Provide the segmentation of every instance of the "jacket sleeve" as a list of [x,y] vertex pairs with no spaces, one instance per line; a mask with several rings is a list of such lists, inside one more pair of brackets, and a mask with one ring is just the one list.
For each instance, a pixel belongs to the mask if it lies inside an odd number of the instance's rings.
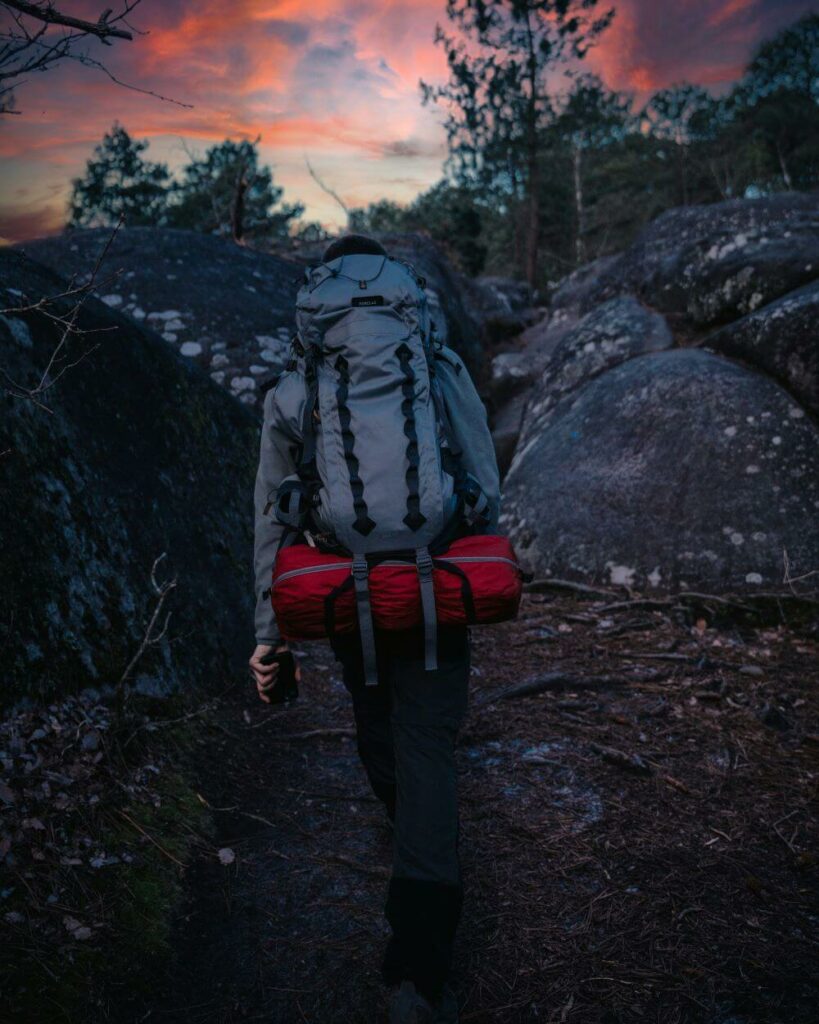
[[491,530],[497,529],[500,506],[500,482],[494,446],[488,425],[486,410],[462,361],[454,352],[444,347],[436,359],[435,369],[442,390],[455,440],[461,449],[464,467],[477,480],[489,501]]
[[257,643],[278,643],[280,636],[267,592],[270,586],[273,564],[284,527],[275,519],[270,508],[265,514],[265,508],[274,498],[279,485],[284,478],[297,471],[291,451],[293,441],[285,430],[279,412],[276,396],[277,388],[267,392],[264,405],[264,421],[261,435],[260,454],[254,494],[255,522],[254,567],[256,603],[255,610],[255,635]]

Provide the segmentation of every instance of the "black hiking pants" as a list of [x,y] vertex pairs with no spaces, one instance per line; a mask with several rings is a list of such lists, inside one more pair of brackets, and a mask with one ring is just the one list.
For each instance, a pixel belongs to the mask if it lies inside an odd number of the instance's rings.
[[383,634],[377,637],[378,686],[365,686],[359,636],[337,638],[332,645],[342,666],[344,683],[351,694],[357,730],[358,751],[372,787],[394,823],[393,873],[389,886],[385,911],[392,931],[383,963],[384,980],[391,985],[410,978],[427,998],[435,1000],[450,974],[454,939],[461,911],[462,893],[458,853],[458,822],[454,754],[457,733],[466,713],[470,662],[467,629],[440,627],[437,670],[428,672],[424,669],[422,637],[417,633]]

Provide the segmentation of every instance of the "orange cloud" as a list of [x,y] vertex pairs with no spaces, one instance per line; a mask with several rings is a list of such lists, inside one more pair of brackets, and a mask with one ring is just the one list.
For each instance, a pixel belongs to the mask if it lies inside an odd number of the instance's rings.
[[[25,113],[2,124],[3,195],[11,195],[7,181],[34,183],[33,195],[50,196],[48,189],[66,190],[105,131],[116,118],[136,137],[152,139],[148,155],[177,165],[185,159],[183,141],[201,147],[224,138],[261,138],[265,160],[272,161],[290,199],[305,198],[308,217],[328,216],[328,199],[307,176],[302,155],[320,154],[329,177],[363,202],[384,196],[404,199],[439,178],[445,143],[440,111],[421,106],[418,80],[441,81],[446,77],[445,55],[433,42],[435,22],[446,22],[444,0],[263,0],[165,0],[137,7],[132,20],[141,31],[132,42],[91,50],[121,80],[192,105],[186,108],[114,86],[102,73],[74,64],[34,77],[21,88],[18,103]],[[647,0],[610,0],[617,8],[616,21],[583,63],[614,88],[636,92],[639,99],[682,78],[718,86],[735,79],[758,41],[815,6],[810,0],[678,0],[673,4]],[[46,230],[60,210],[44,198],[39,213],[8,211],[14,231]],[[96,0],[75,0],[76,14],[96,17]]]

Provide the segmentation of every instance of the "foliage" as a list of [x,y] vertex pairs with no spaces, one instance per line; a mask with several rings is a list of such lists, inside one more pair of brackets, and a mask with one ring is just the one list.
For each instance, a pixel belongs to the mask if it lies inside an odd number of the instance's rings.
[[280,204],[284,189],[274,184],[271,168],[259,165],[258,142],[226,140],[209,148],[202,158],[193,157],[183,170],[181,180],[175,187],[173,201],[169,209],[169,223],[174,226],[237,238],[282,238],[288,235],[291,221],[304,213],[302,204]]
[[[551,36],[562,12],[571,20],[572,4],[542,5],[501,0],[481,3],[463,1],[447,4],[453,35],[437,29],[436,40],[447,49],[450,81],[438,89],[422,84],[423,99],[445,104],[449,152],[449,191],[468,191],[481,224],[473,242],[483,250],[488,271],[533,276],[532,253],[535,249],[534,281],[542,287],[587,260],[627,246],[642,225],[672,206],[819,187],[819,15],[809,15],[760,46],[742,78],[728,93],[717,96],[695,83],[679,82],[654,94],[637,110],[632,97],[610,91],[599,78],[569,68],[569,84],[562,92],[553,90],[554,72],[568,56],[580,56],[605,28],[612,12],[593,19],[592,5],[583,5],[584,16],[571,35],[550,49]],[[554,16],[547,28],[532,22],[543,35],[543,53],[536,46],[532,68],[525,59],[526,17],[547,6]]]
[[148,147],[148,141],[134,140],[120,124],[115,122],[111,130],[95,148],[93,158],[87,161],[85,175],[72,181],[72,192],[69,209],[69,226],[115,226],[123,217],[125,223],[131,225],[153,225],[166,223],[168,194],[171,178],[167,165],[146,161],[141,155]]
[[283,189],[274,184],[271,168],[259,164],[258,142],[226,140],[209,148],[202,157],[192,156],[178,180],[173,178],[166,165],[147,161],[142,155],[149,145],[148,140],[135,140],[116,122],[87,163],[85,177],[74,180],[69,213],[69,226],[112,226],[122,220],[127,225],[173,226],[231,237],[240,242],[248,238],[273,240],[289,237],[292,221],[303,215],[303,204],[282,203]]
[[366,207],[350,210],[348,226],[351,231],[376,234],[387,234],[405,232],[422,232],[428,234],[445,248],[453,263],[464,272],[473,275],[480,273],[484,267],[486,259],[486,247],[481,239],[486,213],[474,190],[457,186],[443,179],[406,206],[387,200],[381,200]]

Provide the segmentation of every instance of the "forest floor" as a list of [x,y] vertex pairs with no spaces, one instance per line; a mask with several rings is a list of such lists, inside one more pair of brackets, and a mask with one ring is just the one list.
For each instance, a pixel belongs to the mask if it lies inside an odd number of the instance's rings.
[[[463,1022],[591,1024],[813,1024],[819,1019],[819,867],[817,863],[819,751],[819,638],[816,625],[756,627],[638,603],[535,593],[526,597],[519,622],[474,632],[471,708],[458,750],[465,908],[457,949],[456,980]],[[390,834],[357,759],[349,702],[328,649],[312,644],[304,648],[302,697],[290,707],[270,709],[258,702],[251,684],[234,687],[207,717],[208,742],[198,748],[200,794],[212,809],[217,828],[189,876],[190,901],[172,936],[179,960],[138,1019],[165,1024],[341,1024],[378,1024],[387,1018],[378,968],[387,932],[382,911],[390,863]],[[504,692],[523,683],[534,683],[530,696]]]

